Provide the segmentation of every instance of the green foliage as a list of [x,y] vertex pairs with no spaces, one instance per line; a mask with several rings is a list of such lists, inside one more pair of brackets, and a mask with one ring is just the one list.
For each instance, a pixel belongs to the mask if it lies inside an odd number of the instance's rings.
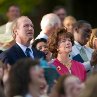
[[40,4],[41,4],[42,0],[0,0],[0,15],[5,15],[7,8],[8,10],[9,5],[14,4],[15,4],[19,5],[21,10],[22,10],[22,13],[25,13],[23,14],[28,13],[33,10],[34,7]]

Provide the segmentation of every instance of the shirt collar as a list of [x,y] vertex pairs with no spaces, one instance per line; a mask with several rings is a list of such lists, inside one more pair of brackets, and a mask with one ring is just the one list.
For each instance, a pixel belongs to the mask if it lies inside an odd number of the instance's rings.
[[29,48],[31,51],[31,45],[28,47],[27,47],[17,42],[16,42],[20,47],[23,51],[25,54],[26,49]]
[[24,97],[33,97],[29,94],[25,94],[27,95]]
[[45,36],[46,39],[48,39],[48,37],[43,31],[39,32],[44,36]]
[[74,43],[79,50],[82,48],[85,48],[85,44],[84,46],[82,46],[76,41],[74,41]]

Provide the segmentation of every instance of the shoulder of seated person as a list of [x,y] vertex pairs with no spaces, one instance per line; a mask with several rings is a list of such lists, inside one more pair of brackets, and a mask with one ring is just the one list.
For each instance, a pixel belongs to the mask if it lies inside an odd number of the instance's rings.
[[86,46],[85,44],[85,48],[86,48],[91,51],[93,52],[95,50],[91,48]]
[[1,34],[5,33],[6,25],[6,24],[2,25],[0,27],[0,34]]

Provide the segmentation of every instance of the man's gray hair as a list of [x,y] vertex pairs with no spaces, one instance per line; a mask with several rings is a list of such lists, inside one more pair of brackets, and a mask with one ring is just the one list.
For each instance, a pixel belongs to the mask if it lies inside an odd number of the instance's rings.
[[41,27],[42,30],[46,28],[47,27],[55,27],[53,26],[58,25],[60,27],[61,26],[61,22],[59,18],[56,14],[52,13],[48,14],[47,14],[42,17],[41,24],[40,23]]

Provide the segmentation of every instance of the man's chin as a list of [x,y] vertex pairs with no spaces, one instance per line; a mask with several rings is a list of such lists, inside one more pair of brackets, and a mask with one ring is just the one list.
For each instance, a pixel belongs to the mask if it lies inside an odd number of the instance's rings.
[[79,43],[83,46],[87,44],[87,42],[82,41],[84,42]]
[[34,38],[30,37],[29,36],[28,41],[30,41]]

